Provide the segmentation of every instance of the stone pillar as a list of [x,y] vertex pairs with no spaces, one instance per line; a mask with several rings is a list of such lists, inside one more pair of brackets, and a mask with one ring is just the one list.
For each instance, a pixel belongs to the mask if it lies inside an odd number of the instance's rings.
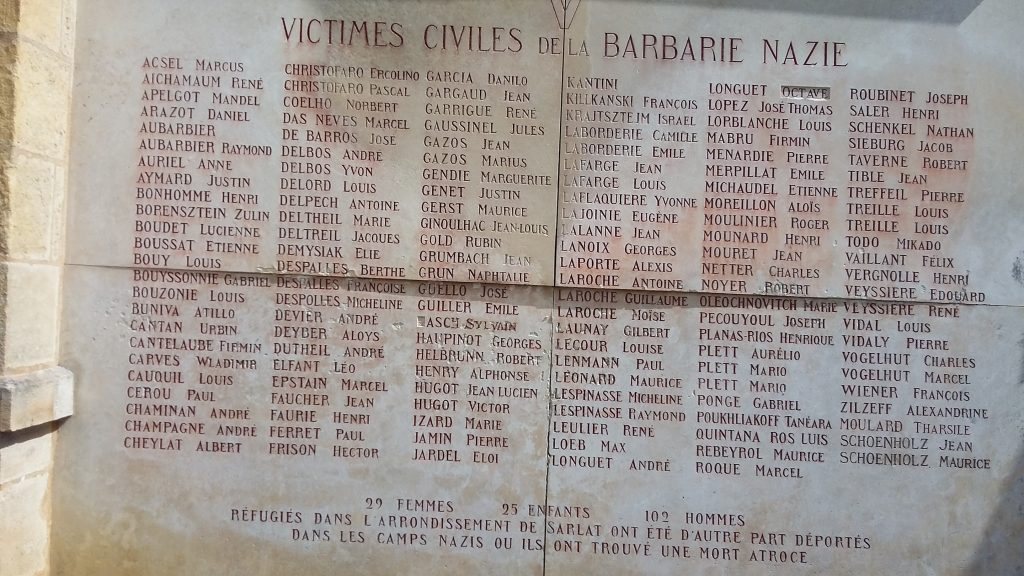
[[58,354],[61,280],[70,101],[76,0],[0,0],[0,536],[0,576],[35,576],[49,573],[50,523],[50,490],[54,443],[60,420],[72,413],[72,380],[69,372],[57,366]]

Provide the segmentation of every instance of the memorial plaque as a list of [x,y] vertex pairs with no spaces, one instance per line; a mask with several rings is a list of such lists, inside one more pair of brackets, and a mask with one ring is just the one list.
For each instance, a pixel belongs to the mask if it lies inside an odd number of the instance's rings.
[[[85,32],[81,44],[82,66],[78,75],[79,105],[112,113],[78,115],[75,125],[78,140],[105,143],[99,158],[92,146],[78,148],[76,189],[88,190],[88,200],[74,201],[71,228],[84,242],[71,245],[71,262],[122,266],[534,284],[551,283],[555,218],[552,200],[557,192],[558,59],[538,55],[531,39],[557,31],[548,12],[510,11],[510,22],[487,22],[491,10],[474,3],[405,5],[394,13],[368,2],[344,7],[300,3],[280,13],[229,2],[214,6],[184,3],[165,8],[176,32],[168,37],[163,19],[150,4],[116,3],[83,12]],[[111,9],[127,24],[115,34],[102,33]],[[181,45],[178,29],[197,35],[195,41]],[[140,58],[123,57],[126,45]]]
[[[998,502],[998,493],[971,492],[1004,463],[1019,478],[1019,445],[999,442],[999,421],[1019,421],[1019,415],[1003,403],[1019,403],[1018,367],[1002,360],[1008,353],[1019,359],[1019,311],[1007,316],[995,308],[706,294],[684,295],[559,288],[557,302],[548,499],[561,504],[563,517],[549,518],[547,570],[555,574],[640,572],[659,575],[714,568],[726,574],[916,572],[911,563],[919,559],[939,574],[964,574],[981,541],[945,533],[945,524],[984,526],[991,511],[946,506],[962,500]],[[987,325],[999,331],[1012,316],[1015,326],[986,347],[969,335]],[[943,542],[942,554],[924,552],[937,544]],[[926,525],[943,527],[929,534]]]
[[[74,358],[105,357],[104,364],[81,364],[81,375],[93,386],[78,408],[95,417],[88,444],[74,457],[88,463],[78,481],[98,489],[67,494],[75,503],[58,528],[68,535],[102,522],[129,540],[92,543],[69,538],[68,573],[256,573],[288,557],[319,572],[341,564],[351,571],[396,573],[421,570],[541,572],[542,522],[523,523],[514,506],[544,502],[548,397],[550,288],[415,282],[371,279],[149,270],[96,270],[73,267],[68,279],[92,295],[86,306],[68,306],[68,331],[84,333],[117,317],[100,338],[78,345]],[[263,541],[286,556],[267,550],[243,559],[217,550],[226,545],[264,549]],[[128,549],[145,560],[144,565],[126,563]]]
[[1015,42],[1024,14],[1011,0],[858,6],[833,1],[804,6],[782,0],[724,8],[705,2],[614,2],[599,0],[288,2],[274,4],[83,0],[78,38],[62,364],[79,379],[76,415],[61,429],[54,503],[54,573],[67,575],[262,574],[296,571],[374,574],[1019,574],[1022,566],[1024,447],[1024,250],[1019,170],[1024,72]]
[[[1010,151],[1005,142],[1001,95],[1019,90],[1018,78],[997,74],[980,83],[975,75],[992,56],[972,48],[971,19],[956,28],[900,22],[898,26],[881,26],[877,20],[826,19],[766,10],[753,19],[740,12],[657,3],[643,4],[643,17],[633,17],[636,5],[588,0],[575,5],[564,43],[562,174],[558,285],[570,286],[977,303],[1020,302],[1019,284],[1007,278],[1021,249],[1011,227],[991,227],[991,204],[1015,213],[1021,209],[1008,174],[995,159]],[[979,245],[990,245],[994,254],[978,254]],[[913,50],[915,43],[928,44],[927,53]]]

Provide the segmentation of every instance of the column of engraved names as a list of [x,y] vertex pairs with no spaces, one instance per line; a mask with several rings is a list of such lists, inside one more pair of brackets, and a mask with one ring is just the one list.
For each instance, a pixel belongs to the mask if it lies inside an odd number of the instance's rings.
[[[793,354],[773,347],[777,312],[795,304],[793,300],[708,295],[700,297],[696,378],[696,434],[694,468],[698,474],[776,476],[788,473],[788,469],[769,465],[769,449],[787,436],[776,408],[790,406],[789,401],[773,397],[787,390],[787,367],[774,362]],[[767,248],[778,241],[777,139],[790,128],[790,118],[779,115],[768,98],[766,84],[709,82],[708,87],[707,137],[701,277],[702,292],[753,292],[753,281],[758,263],[765,260]]]
[[340,145],[358,143],[354,115],[334,113],[335,100],[339,91],[356,92],[361,90],[361,82],[345,83],[344,78],[359,75],[348,67],[329,67],[288,63],[284,70],[281,127],[281,148],[276,271],[289,273],[344,275],[350,270],[344,245],[342,209],[345,189],[339,190],[335,179],[330,176],[340,168],[334,161]]
[[[914,135],[915,126],[896,113],[889,101],[898,106],[913,104],[914,91],[851,88],[849,93],[847,214],[845,218],[845,295],[896,300],[916,299],[920,275],[914,262],[908,263],[901,236],[907,233],[908,194],[906,188],[909,149],[907,136]],[[851,450],[840,453],[840,463],[875,463],[875,453],[861,451],[884,446],[902,451],[898,456],[890,454],[892,462],[916,465],[926,460],[921,453],[925,443],[905,435],[906,424],[894,409],[902,388],[905,397],[911,378],[911,358],[909,352],[896,348],[898,343],[884,322],[886,314],[903,315],[913,311],[909,304],[876,305],[844,303],[842,346],[842,397],[840,430],[860,432],[840,435],[840,446]]]
[[262,344],[239,333],[236,310],[265,279],[258,276],[223,274],[211,272],[134,269],[131,273],[130,329],[124,430],[128,433],[123,442],[124,448],[187,451],[227,454],[245,452],[249,438],[259,436],[253,422],[255,414],[245,390],[254,383],[258,366],[256,355],[262,351]]
[[208,352],[211,344],[208,340],[184,337],[186,312],[199,300],[199,288],[184,282],[173,282],[176,278],[158,270],[137,269],[132,271],[129,329],[123,428],[123,446],[128,449],[182,451],[185,436],[205,434],[204,425],[196,422],[197,406],[186,399],[185,365],[187,352]]
[[696,208],[697,191],[688,188],[686,175],[698,136],[695,130],[697,100],[635,87],[633,94],[620,89],[621,78],[568,75],[566,79],[563,114],[561,218],[559,244],[559,285],[567,286],[612,287],[659,290],[685,290],[682,273],[686,261],[678,246],[687,209]]
[[245,63],[213,61],[198,58],[189,63],[178,57],[164,56],[145,58],[140,68],[143,72],[135,200],[135,213],[132,263],[137,266],[213,269],[222,269],[236,255],[259,255],[262,230],[252,223],[266,219],[267,212],[249,209],[258,203],[258,195],[252,191],[252,179],[246,170],[250,158],[269,154],[269,147],[229,141],[233,134],[252,123],[261,105],[263,78],[246,76]]
[[556,288],[552,388],[551,430],[548,457],[549,466],[563,468],[612,469],[613,457],[594,450],[597,443],[611,444],[610,435],[623,420],[623,393],[616,384],[619,376],[615,373],[621,364],[621,357],[612,349],[608,336],[608,328],[619,316],[619,291]]
[[[952,220],[966,200],[963,190],[971,147],[950,143],[958,138],[970,143],[974,130],[958,124],[939,124],[956,117],[967,102],[967,95],[927,93],[925,97],[913,90],[851,88],[850,93],[850,173],[847,249],[847,293],[854,296],[897,299],[928,298],[938,300],[984,301],[984,293],[966,291],[970,276],[956,273],[954,259],[943,255],[943,240],[949,236]],[[844,400],[844,411],[856,415],[845,422],[862,433],[843,443],[862,448],[896,448],[904,451],[884,457],[896,465],[927,465],[927,439],[896,439],[892,433],[910,431],[907,420],[896,418],[909,386],[915,381],[913,356],[917,350],[948,347],[948,341],[931,337],[932,322],[898,321],[897,331],[907,333],[906,340],[894,338],[879,325],[879,318],[852,317],[843,320],[849,333],[844,335]],[[933,399],[961,398],[954,391],[913,388],[914,398]],[[941,372],[925,371],[926,385],[945,385],[958,380]],[[869,451],[842,458],[857,463],[877,463],[884,460],[880,454]],[[928,313],[959,316],[957,309],[934,307]],[[932,358],[929,362],[957,366],[967,360]],[[938,286],[920,294],[927,281]],[[938,430],[925,421],[920,424],[923,430]],[[914,307],[894,311],[912,315]]]
[[407,276],[407,268],[396,261],[392,252],[404,242],[411,242],[400,233],[396,223],[402,216],[404,191],[396,184],[402,177],[401,167],[405,166],[415,149],[412,133],[413,100],[412,93],[415,83],[413,75],[405,70],[367,66],[357,68],[355,74],[370,77],[358,94],[345,96],[344,111],[356,116],[356,123],[362,127],[359,143],[348,144],[341,153],[342,171],[344,178],[343,191],[352,194],[347,200],[347,207],[351,212],[351,233],[348,237],[353,244],[354,273],[363,277],[403,278]]
[[682,375],[691,373],[685,337],[688,295],[656,292],[624,292],[623,297],[622,317],[610,339],[622,354],[626,364],[622,384],[625,391],[625,421],[619,427],[621,434],[621,452],[629,455],[628,464],[623,460],[624,468],[649,476],[683,470],[685,459],[675,442],[665,442],[665,438],[678,438],[683,434],[688,417],[686,391],[694,386],[691,378],[688,382]]
[[631,163],[623,178],[631,184],[629,191],[641,199],[629,208],[625,226],[627,239],[622,248],[624,259],[630,263],[626,285],[631,289],[684,291],[688,288],[684,280],[687,258],[679,246],[687,212],[696,213],[699,186],[694,186],[690,163],[698,156],[695,150],[699,137],[696,127],[699,104],[695,98],[682,98],[676,93],[642,93],[637,100],[643,106],[634,116],[636,125],[646,128],[640,157]]
[[767,262],[767,279],[764,285],[765,293],[785,295],[821,295],[823,267],[827,273],[828,256],[820,251],[839,238],[835,235],[842,234],[839,192],[846,175],[841,169],[842,162],[826,151],[843,145],[840,134],[836,130],[830,87],[782,86],[775,100],[761,104],[766,113],[788,119],[788,132],[768,135],[768,140],[780,164],[778,190],[783,210],[779,220],[782,246],[775,245]]
[[842,400],[840,408],[840,449],[840,463],[876,465],[882,463],[875,449],[884,448],[890,451],[887,456],[888,465],[923,466],[928,458],[923,453],[927,443],[908,435],[909,431],[898,410],[900,394],[905,398],[912,379],[912,356],[902,345],[902,333],[922,329],[923,325],[913,322],[914,306],[909,303],[875,303],[843,302],[843,317],[841,382]]
[[466,330],[465,321],[473,312],[473,305],[482,303],[467,300],[468,285],[462,284],[435,283],[417,284],[414,380],[412,401],[411,442],[413,460],[456,463],[469,461],[458,432],[463,422],[471,429],[502,430],[505,424],[500,420],[469,413],[465,406],[470,387],[468,373],[484,365],[483,336],[475,331]]
[[[215,209],[209,207],[211,191],[193,189],[192,165],[186,165],[184,154],[211,153],[215,143],[206,139],[215,135],[213,125],[197,123],[195,109],[200,99],[200,91],[191,86],[211,85],[220,80],[212,76],[185,74],[183,61],[178,56],[144,58],[141,66],[140,124],[136,176],[132,263],[136,266],[168,266],[175,251],[193,251],[195,240],[187,237],[189,228],[197,223],[194,218],[184,221],[184,216],[215,215]],[[132,272],[131,291],[125,396],[124,447],[130,449],[182,450],[183,433],[202,434],[203,425],[185,420],[196,417],[196,405],[185,403],[185,351],[209,352],[207,339],[184,339],[185,322],[182,308],[199,301],[199,290],[194,286],[164,282],[169,276],[140,269]]]
[[842,401],[840,409],[840,464],[921,468],[934,466],[955,468],[986,469],[991,464],[984,454],[975,454],[971,436],[974,428],[988,419],[988,410],[972,385],[978,363],[963,339],[955,337],[971,319],[960,315],[965,309],[955,305],[845,302],[844,310]]
[[[260,179],[257,173],[258,159],[271,156],[272,148],[260,139],[252,139],[252,125],[261,123],[262,101],[265,83],[263,78],[254,74],[250,65],[241,61],[196,61],[196,69],[221,73],[220,89],[210,92],[211,104],[206,113],[206,118],[215,125],[221,136],[218,146],[218,158],[199,161],[198,165],[202,178],[218,197],[226,213],[224,222],[198,224],[201,238],[199,255],[191,258],[190,266],[211,269],[249,269],[242,262],[251,262],[253,257],[260,256],[266,248],[261,244],[267,232],[263,223],[270,222],[270,212],[266,205],[265,195],[260,194]],[[209,257],[199,257],[205,250]]]
[[524,452],[530,444],[525,436],[512,435],[511,428],[527,423],[541,404],[540,383],[545,381],[547,361],[542,351],[541,339],[534,329],[531,298],[513,287],[477,284],[422,283],[416,285],[416,318],[411,448],[412,460],[495,466],[516,469],[531,455]]
[[[265,80],[246,61],[195,59],[194,69],[220,79],[212,83],[205,119],[213,124],[220,137],[216,144],[217,158],[199,159],[197,166],[202,179],[220,203],[221,222],[198,223],[199,240],[197,253],[186,258],[188,266],[209,269],[248,269],[264,251],[263,239],[268,231],[263,225],[270,221],[269,198],[262,194],[258,169],[262,159],[272,156],[272,147],[253,135],[253,127],[263,120]],[[200,395],[210,419],[209,425],[216,438],[208,444],[207,451],[242,452],[248,445],[239,441],[247,439],[249,450],[258,450],[255,440],[262,432],[252,423],[260,417],[248,391],[259,382],[258,371],[262,364],[256,360],[264,351],[266,333],[244,331],[238,320],[243,316],[263,326],[263,312],[250,311],[252,305],[266,297],[265,289],[271,286],[271,278],[255,274],[226,273],[212,276],[205,306],[199,307],[194,314],[200,335],[211,337],[210,356],[196,357],[197,381],[202,389],[193,394]]]
[[911,161],[916,169],[900,175],[898,180],[908,188],[910,197],[915,201],[912,214],[915,241],[907,240],[903,242],[907,249],[920,248],[919,261],[924,271],[923,280],[929,288],[922,295],[932,301],[971,303],[985,302],[986,294],[982,291],[971,290],[969,269],[941,248],[944,240],[967,231],[962,223],[969,191],[970,166],[974,163],[974,128],[969,125],[969,94],[926,91],[923,103],[901,106],[901,117],[914,123],[918,138],[911,152]]
[[815,447],[829,444],[808,428],[828,428],[806,407],[808,398],[814,394],[799,366],[805,351],[782,342],[793,325],[823,327],[825,321],[805,319],[805,313],[819,311],[815,303],[789,298],[707,294],[700,297],[697,362],[695,471],[701,474],[804,479],[804,464],[823,463],[824,455]]
[[407,308],[408,285],[399,281],[354,278],[343,281],[344,295],[341,309],[329,309],[337,317],[334,329],[335,345],[332,349],[331,373],[341,394],[336,408],[331,412],[332,440],[331,456],[355,460],[377,460],[383,456],[392,434],[388,418],[381,417],[385,404],[392,406],[398,401],[391,398],[396,385],[387,367],[396,356],[399,344],[388,340],[388,327],[401,326],[401,316]]
[[409,131],[409,122],[399,111],[407,110],[412,78],[392,70],[354,64],[344,66],[295,63],[284,65],[282,127],[276,269],[281,272],[344,275],[351,274],[366,277],[405,277],[405,269],[389,260],[390,252],[381,246],[401,244],[402,238],[393,221],[401,212],[400,191],[394,189],[393,162],[398,162],[410,139],[401,137]]
[[[486,77],[489,89],[493,91],[493,100],[499,103],[503,118],[498,124],[504,129],[504,138],[486,139],[482,142],[480,188],[477,211],[480,216],[490,217],[489,225],[494,237],[490,240],[494,248],[503,248],[493,270],[469,271],[468,280],[510,284],[538,284],[536,270],[540,264],[534,256],[524,253],[527,239],[540,239],[552,236],[549,224],[540,219],[549,203],[548,199],[555,193],[556,177],[551,174],[549,164],[538,165],[536,157],[530,158],[522,152],[538,149],[547,135],[550,141],[549,118],[534,101],[538,74],[530,74],[526,69],[517,74],[488,73]],[[528,202],[540,197],[540,211],[536,202]],[[524,245],[523,249],[515,249],[516,245]],[[511,239],[512,246],[505,244]]]
[[382,280],[307,276],[276,276],[273,287],[273,326],[270,344],[273,353],[269,383],[269,403],[264,416],[268,424],[267,453],[275,456],[337,458],[349,460],[375,460],[381,457],[381,421],[377,415],[391,388],[383,368],[391,353],[381,329],[402,306],[403,285]]
[[592,469],[619,470],[634,473],[671,472],[679,468],[679,453],[654,440],[678,435],[687,417],[683,395],[684,380],[677,375],[685,371],[685,355],[679,355],[682,310],[688,300],[684,295],[559,288],[556,292],[556,315],[553,364],[552,410],[549,461],[551,466],[583,472]]
[[965,191],[973,149],[973,128],[965,124],[968,95],[875,88],[850,88],[849,93],[849,176],[846,236],[846,294],[855,297],[910,300],[924,298],[935,301],[984,302],[985,293],[968,290],[970,275],[948,255],[950,232],[955,231],[966,200]]
[[294,457],[313,457],[320,451],[321,443],[327,439],[323,434],[323,424],[328,417],[327,410],[333,405],[326,374],[328,370],[332,345],[324,319],[322,308],[326,306],[340,307],[340,279],[325,277],[277,276],[274,282],[274,321],[270,340],[271,364],[269,401],[262,416],[267,424],[267,453],[271,455]]
[[[267,149],[218,139],[249,124],[260,105],[263,79],[247,76],[244,62],[158,56],[144,59],[135,200],[133,265],[147,267],[220,269],[233,254],[259,254],[260,229],[249,224],[263,213],[236,208],[240,201],[256,203],[257,194],[235,192],[252,184],[246,175],[247,157],[263,155]],[[139,442],[126,442],[125,447],[152,447],[151,441],[170,449],[239,454],[244,449],[240,438],[256,436],[250,424],[251,410],[237,395],[234,385],[256,370],[255,359],[234,357],[233,352],[249,352],[250,342],[241,341],[233,307],[254,278],[196,272],[136,269],[132,271],[132,329],[139,334],[130,338],[129,362],[134,368],[128,374],[129,382],[179,384],[176,388],[151,389],[132,387],[130,398],[164,401],[158,404],[135,402],[125,410],[133,415],[165,418],[134,420],[125,429],[159,435]],[[181,434],[216,437],[183,448]]]
[[[808,478],[836,461],[834,450],[836,443],[832,430],[838,427],[829,405],[835,389],[821,383],[821,364],[831,364],[836,356],[837,348],[834,332],[838,323],[840,304],[835,301],[820,299],[791,299],[792,303],[780,315],[776,343],[762,348],[753,356],[787,361],[781,370],[774,368],[780,377],[751,378],[750,392],[762,397],[757,402],[757,407],[775,410],[779,413],[780,430],[769,434],[771,462],[757,467],[763,476],[798,479]],[[772,367],[759,367],[757,373],[772,372]],[[829,188],[816,185],[811,185],[815,188]]]
[[[919,259],[924,272],[922,280],[929,287],[924,295],[928,300],[967,303],[985,303],[986,292],[970,289],[970,275],[965,266],[943,252],[943,240],[966,231],[962,223],[969,195],[969,169],[974,157],[974,128],[969,125],[969,94],[928,90],[920,104],[909,103],[900,107],[901,118],[914,123],[918,138],[911,152],[911,161],[918,169],[899,176],[898,181],[906,186],[915,203],[912,211],[914,239],[903,240],[901,247],[920,251]],[[906,412],[912,418],[913,432],[927,435],[933,439],[939,452],[936,464],[940,467],[971,469],[989,469],[992,463],[985,453],[976,453],[972,439],[974,427],[988,419],[988,411],[983,399],[972,395],[971,384],[975,383],[977,362],[966,341],[956,337],[971,320],[967,306],[916,306],[917,311],[927,310],[926,321],[903,324],[905,347],[921,357],[923,368],[921,383],[912,388],[913,405]]]
[[137,266],[171,266],[171,256],[175,256],[174,266],[179,268],[191,266],[190,259],[179,263],[181,253],[194,253],[196,240],[189,237],[189,227],[195,228],[200,221],[223,218],[223,210],[211,207],[212,193],[209,189],[197,189],[193,186],[206,183],[194,182],[194,163],[186,164],[185,154],[205,158],[214,151],[215,128],[196,113],[201,91],[192,86],[215,86],[221,80],[216,75],[185,74],[181,58],[179,57],[146,58],[141,65],[143,73],[140,113],[142,120],[139,132],[139,156],[136,162],[135,214],[132,263]]
[[546,131],[536,106],[531,103],[530,74],[525,72],[510,74],[485,73],[460,69],[437,70],[426,70],[424,89],[424,127],[417,277],[422,279],[478,281],[529,284],[537,263],[524,250],[530,243],[526,238],[547,236],[549,232],[530,200],[554,186],[554,178],[530,154]]
[[618,246],[626,241],[623,228],[623,212],[631,207],[643,205],[647,200],[642,195],[624,192],[620,172],[626,167],[622,165],[642,156],[643,130],[634,125],[645,118],[633,111],[635,96],[621,90],[617,78],[566,75],[563,88],[565,117],[561,121],[564,131],[561,154],[561,179],[557,277],[556,285],[567,286],[616,288],[620,286],[624,277],[623,262]]
[[[836,187],[829,184],[829,154],[815,152],[827,146],[832,127],[828,88],[734,84],[710,84],[709,109],[723,111],[709,116],[708,159],[707,192],[723,194],[719,199],[704,198],[706,211],[717,208],[737,211],[717,216],[724,222],[731,217],[736,228],[716,231],[720,239],[730,237],[741,246],[704,249],[704,255],[733,256],[750,264],[720,264],[718,268],[750,275],[767,274],[762,286],[734,283],[730,290],[749,289],[790,296],[808,294],[821,273],[814,249],[830,238],[832,206],[828,199],[837,196]],[[832,353],[832,336],[825,334],[828,314],[836,304],[796,299],[704,296],[702,302],[700,338],[711,342],[700,346],[699,372],[708,374],[700,379],[709,390],[698,395],[698,424],[708,424],[697,429],[697,455],[721,459],[705,461],[705,472],[752,476],[790,483],[810,477],[830,460],[831,422],[817,400],[825,392],[815,384],[811,359]],[[705,214],[705,245],[714,220]],[[713,272],[705,262],[702,273]]]
[[704,209],[704,232],[701,257],[701,291],[746,293],[755,289],[752,283],[758,251],[775,242],[775,232],[778,228],[776,179],[777,171],[775,151],[766,147],[768,143],[761,141],[767,132],[788,130],[789,119],[764,113],[765,84],[736,84],[715,82],[708,85],[707,136]]
[[264,325],[262,312],[251,311],[254,302],[259,302],[268,295],[263,290],[271,285],[270,278],[257,274],[222,273],[208,278],[210,286],[202,292],[208,296],[206,306],[198,306],[192,316],[198,321],[198,334],[211,338],[208,354],[195,356],[197,374],[195,379],[201,389],[188,395],[200,396],[206,403],[203,410],[210,418],[209,424],[215,437],[208,450],[222,452],[240,452],[259,449],[254,443],[260,434],[254,422],[260,417],[249,392],[259,381],[259,369],[267,363],[258,361],[264,350],[264,334],[244,331],[239,320],[244,317]]
[[909,209],[906,187],[898,185],[903,178],[898,176],[908,169],[908,137],[915,134],[914,124],[893,116],[893,107],[880,103],[890,99],[911,103],[914,96],[913,91],[851,88],[849,109],[848,200],[847,204],[845,268],[846,296],[893,300],[916,300],[920,274],[912,262],[908,267],[907,255],[894,246],[899,234],[906,234],[905,216]]
[[991,457],[975,448],[976,429],[986,424],[990,417],[988,403],[977,386],[981,375],[976,370],[980,365],[971,346],[973,340],[956,337],[964,332],[964,325],[979,322],[971,316],[972,307],[959,305],[929,305],[916,305],[915,310],[919,313],[926,311],[925,320],[912,324],[908,322],[901,325],[902,339],[908,350],[914,350],[921,361],[921,378],[914,383],[911,395],[912,402],[906,413],[911,420],[912,432],[933,439],[938,458],[932,463],[939,467],[972,470],[991,470]]

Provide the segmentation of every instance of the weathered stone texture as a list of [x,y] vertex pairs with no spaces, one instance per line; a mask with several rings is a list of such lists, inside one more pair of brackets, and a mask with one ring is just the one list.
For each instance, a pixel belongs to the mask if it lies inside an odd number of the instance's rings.
[[50,423],[69,416],[72,408],[71,373],[56,366],[60,303],[59,292],[63,254],[64,203],[75,9],[75,0],[13,0],[0,3],[0,576],[41,576],[49,573],[50,523],[50,484],[55,431]]

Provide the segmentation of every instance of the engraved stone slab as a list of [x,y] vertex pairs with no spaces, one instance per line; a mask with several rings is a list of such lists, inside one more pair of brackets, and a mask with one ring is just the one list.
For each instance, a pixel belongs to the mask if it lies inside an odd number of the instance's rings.
[[550,289],[354,279],[70,267],[67,281],[86,297],[68,303],[64,364],[82,377],[79,413],[63,427],[58,463],[64,488],[57,491],[56,560],[60,573],[97,574],[263,573],[271,566],[302,566],[315,571],[343,569],[358,573],[425,571],[540,573],[543,527],[538,518],[528,525],[510,504],[544,502],[550,325]]
[[[833,574],[1009,572],[1020,555],[1007,549],[994,558],[985,555],[993,534],[1020,535],[1020,512],[1001,517],[1002,506],[1020,506],[1021,440],[1021,314],[1019,309],[826,300],[556,289],[556,306],[548,501],[559,516],[549,517],[546,567],[548,574],[609,573]],[[990,330],[984,343],[973,335]]]
[[[833,18],[782,10],[749,11],[653,4],[636,17],[632,5],[608,2],[531,3],[474,9],[475,4],[414,4],[392,15],[373,4],[347,4],[348,21],[297,9],[294,16],[221,8],[163,8],[197,40],[187,49],[148,28],[155,6],[100,0],[85,15],[76,97],[85,113],[77,114],[71,260],[79,263],[574,286],[977,303],[1020,302],[1024,248],[1014,234],[1021,201],[1011,171],[1019,150],[1017,116],[997,113],[1022,92],[1018,63],[997,45],[1014,30],[1007,2],[986,1],[956,25],[922,21]],[[131,25],[112,34],[99,20],[113,12]],[[471,24],[443,23],[450,12],[475,17]]]
[[521,0],[516,2],[288,2],[269,8],[238,2],[85,0],[79,28],[62,362],[77,378],[76,414],[61,429],[54,489],[54,573],[79,575],[340,573],[509,574],[1009,574],[1019,572],[1022,492],[1024,247],[1018,237],[1024,201],[1017,192],[1024,68],[1015,46],[1024,11],[1011,0],[965,2],[913,19],[902,6],[826,11],[781,0],[733,10],[695,3]]
[[1020,64],[1013,51],[992,50],[993,40],[1012,30],[1007,19],[1020,15],[1005,2],[985,2],[956,25],[936,25],[923,14],[921,21],[832,18],[786,10],[731,11],[706,6],[685,8],[671,3],[632,4],[597,0],[571,4],[566,10],[574,16],[561,40],[564,63],[558,273],[559,286],[721,292],[895,300],[1021,302],[1019,217],[1022,207],[1012,167],[1019,152],[1019,117],[1007,113],[1006,94],[1021,94]]
[[[428,573],[498,569],[524,573],[633,572],[676,574],[680,568],[756,574],[769,567],[792,574],[877,572],[896,565],[901,573],[951,573],[1008,566],[1015,549],[985,548],[1020,531],[1019,501],[1023,319],[1018,308],[408,282],[398,281],[71,267],[68,277],[85,297],[71,301],[66,319],[65,364],[82,379],[77,415],[62,428],[58,462],[56,562],[65,573],[139,573],[125,558],[145,558],[147,574],[182,568],[167,555],[178,547],[198,547],[184,565],[195,571],[249,571],[251,562],[392,572],[414,565]],[[255,546],[267,552],[257,559],[207,549],[220,538],[234,550]],[[107,530],[83,538],[98,521]]]
[[[331,6],[298,2],[285,9],[255,9],[246,2],[161,4],[101,0],[82,7],[77,76],[75,130],[70,262],[107,265],[537,284],[551,284],[554,254],[559,60],[536,54],[535,38],[557,32],[549,12],[475,3],[405,4],[391,11],[372,1]],[[113,14],[126,25],[112,31],[108,23]]]

